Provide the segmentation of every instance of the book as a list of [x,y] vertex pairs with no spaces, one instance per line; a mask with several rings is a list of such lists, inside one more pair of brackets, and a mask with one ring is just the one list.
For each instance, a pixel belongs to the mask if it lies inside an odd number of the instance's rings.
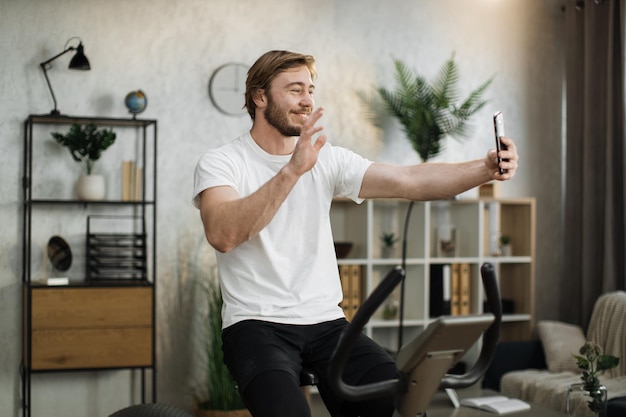
[[134,177],[135,165],[134,161],[124,160],[122,163],[122,195],[121,197],[122,201],[129,201],[132,199],[133,195]]
[[501,415],[523,411],[532,409],[531,408],[530,404],[521,400],[499,395],[494,396],[478,397],[462,399],[459,405],[478,409]]
[[143,173],[143,167],[136,167],[134,174],[134,183],[132,189],[133,194],[131,199],[134,201],[142,201],[142,195]]

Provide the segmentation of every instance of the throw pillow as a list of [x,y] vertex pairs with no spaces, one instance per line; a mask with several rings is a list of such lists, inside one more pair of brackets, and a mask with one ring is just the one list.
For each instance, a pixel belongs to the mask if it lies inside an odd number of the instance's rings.
[[579,354],[580,347],[584,345],[586,340],[583,330],[580,326],[565,323],[556,321],[540,321],[537,326],[538,334],[543,346],[546,359],[546,363],[549,371],[556,372],[570,371],[575,373],[580,372],[572,355]]

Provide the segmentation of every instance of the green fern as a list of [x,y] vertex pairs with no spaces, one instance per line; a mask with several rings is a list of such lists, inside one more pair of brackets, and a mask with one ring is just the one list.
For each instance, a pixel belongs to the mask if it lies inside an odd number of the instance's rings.
[[437,155],[443,150],[442,139],[447,135],[462,137],[467,137],[466,121],[486,104],[480,99],[492,80],[491,78],[472,91],[468,97],[458,105],[460,94],[458,87],[460,76],[453,56],[444,63],[436,79],[430,84],[424,77],[415,74],[400,60],[394,60],[396,87],[394,91],[379,87],[378,91],[390,112],[400,121],[407,136],[413,147],[424,162]]
[[221,336],[222,328],[221,312],[223,304],[219,284],[215,279],[211,281],[202,283],[204,292],[207,298],[208,306],[207,314],[204,321],[205,329],[205,343],[203,347],[206,361],[206,371],[203,389],[196,396],[197,407],[202,410],[237,410],[246,408],[236,385],[223,361],[222,342]]

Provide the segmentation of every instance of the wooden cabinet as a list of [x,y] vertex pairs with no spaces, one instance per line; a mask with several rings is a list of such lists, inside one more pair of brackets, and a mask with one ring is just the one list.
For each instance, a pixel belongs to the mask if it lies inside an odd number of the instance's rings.
[[[383,233],[392,233],[401,238],[406,227],[407,232],[405,265],[406,269],[404,312],[402,323],[403,335],[399,334],[399,317],[385,314],[384,305],[366,326],[365,332],[392,351],[413,338],[434,319],[430,315],[431,272],[434,265],[462,265],[469,270],[469,313],[482,313],[484,298],[480,276],[480,266],[487,261],[495,265],[503,300],[507,303],[501,337],[504,340],[530,339],[534,323],[535,200],[531,198],[513,199],[455,200],[411,203],[403,200],[370,200],[358,205],[349,200],[339,199],[334,201],[331,210],[331,220],[335,241],[353,242],[353,248],[346,258],[339,260],[339,265],[359,265],[362,273],[361,283],[363,296],[369,294],[392,267],[403,263],[402,244],[398,243],[390,257],[382,248],[381,237]],[[513,252],[505,257],[499,251],[499,236],[509,236]],[[397,288],[388,301],[390,305],[399,301],[400,292]],[[441,247],[441,236],[452,239],[452,246]]]
[[[157,121],[147,119],[30,115],[24,123],[23,224],[23,340],[22,405],[24,417],[43,410],[31,410],[31,375],[35,373],[88,370],[133,369],[140,373],[141,401],[146,402],[146,391],[151,390],[151,401],[156,401],[155,301],[156,287],[156,223]],[[74,193],[74,185],[79,174],[74,161],[66,150],[54,143],[50,132],[68,130],[72,124],[91,125],[116,131],[117,141],[103,153],[97,164],[98,173],[104,173],[107,189],[105,199],[96,201],[77,200]],[[73,259],[66,285],[48,285],[50,277],[57,277],[46,254],[50,255],[50,241],[59,235],[69,237]],[[131,376],[129,386],[136,379]],[[134,193],[127,192],[131,185]]]
[[30,306],[30,330],[26,329],[26,333],[31,335],[30,351],[25,354],[28,366],[32,371],[142,367],[150,367],[153,362],[153,289],[151,285],[132,287],[95,287],[91,286],[55,287],[33,285],[26,288],[25,296],[31,298],[25,304]]

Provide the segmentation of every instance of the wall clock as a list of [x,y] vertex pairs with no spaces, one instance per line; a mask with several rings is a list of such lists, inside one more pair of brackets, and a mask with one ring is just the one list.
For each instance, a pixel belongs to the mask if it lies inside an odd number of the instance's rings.
[[241,63],[231,62],[222,65],[217,68],[210,77],[208,90],[210,99],[217,109],[224,114],[232,116],[239,116],[247,114],[245,107],[245,84],[248,70],[248,66]]

